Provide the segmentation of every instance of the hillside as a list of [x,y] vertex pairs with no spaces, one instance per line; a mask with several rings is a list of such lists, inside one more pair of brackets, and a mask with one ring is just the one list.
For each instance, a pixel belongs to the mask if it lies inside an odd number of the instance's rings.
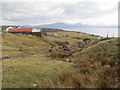
[[50,45],[42,40],[41,38],[30,35],[27,35],[17,34],[6,33],[2,35],[2,39],[3,43],[2,41],[3,46],[2,44],[3,48],[2,46],[3,52],[3,57],[12,56],[19,55],[32,54],[32,52],[35,53],[41,49],[45,49],[49,47]]
[[[59,78],[62,83],[60,84],[64,83],[65,87],[72,87],[89,88],[118,88],[119,86],[119,80],[118,82],[119,75],[119,60],[118,56],[119,54],[118,50],[120,47],[118,46],[117,46],[119,42],[118,43],[118,38],[114,38],[114,39],[107,40],[99,42],[96,44],[87,48],[82,50],[82,51],[75,53],[72,57],[74,60],[75,65],[79,68],[79,72],[71,71],[73,70],[69,71],[69,70],[65,72],[61,72],[59,75]],[[68,81],[71,81],[71,83],[68,83]],[[63,74],[61,77],[61,73]],[[71,74],[71,76],[69,75],[67,74]],[[67,79],[64,77],[68,77]],[[64,74],[62,73],[66,73]],[[75,73],[77,74],[74,74]]]
[[[55,41],[63,41],[64,42],[64,41],[68,41],[70,44],[75,44],[79,42],[82,42],[84,38],[85,39],[85,38],[90,38],[93,41],[96,40],[98,38],[98,36],[92,36],[92,35],[86,33],[81,33],[81,32],[72,32],[72,31],[61,31],[61,30],[57,30],[57,32],[54,32],[54,29],[53,32],[49,32],[49,31],[47,33],[49,35],[44,37],[44,39],[46,39],[52,42],[55,42]],[[67,37],[63,35],[67,35]],[[51,31],[51,30],[50,30]]]
[[[27,87],[31,88],[34,87],[34,84],[38,83],[41,85],[38,87],[53,87],[51,83],[50,78],[54,77],[55,73],[59,72],[60,70],[67,69],[74,69],[74,65],[71,63],[67,63],[62,61],[56,60],[51,59],[51,58],[47,56],[49,56],[48,49],[50,45],[42,40],[42,38],[30,35],[14,34],[7,33],[3,34],[3,51],[2,55],[3,59],[2,64],[3,62],[3,88],[18,88]],[[41,83],[43,84],[40,84]]]
[[[3,33],[2,38],[2,54],[3,72],[3,88],[12,88],[17,87],[15,88],[28,87],[37,87],[33,85],[37,83],[38,87],[54,87],[51,82],[52,82],[51,79],[52,78],[60,71],[64,70],[65,69],[69,70],[70,69],[76,69],[73,63],[67,63],[58,59],[52,59],[49,54],[48,49],[51,45],[43,39],[42,38],[30,35],[16,34],[7,33]],[[49,41],[48,39],[47,41]],[[53,42],[54,44],[54,41]]]
[[[119,43],[118,42],[117,38],[96,42],[97,37],[96,36],[92,36],[89,34],[75,32],[61,31],[56,32],[52,31],[53,32],[47,32],[48,36],[44,36],[44,38],[39,37],[30,35],[18,34],[4,33],[2,36],[2,58],[3,58],[1,62],[3,63],[3,88],[38,88],[45,87],[43,88],[50,87],[54,88],[57,87],[63,88],[66,87],[84,87],[82,88],[91,87],[99,87],[101,86],[97,84],[99,78],[101,74],[101,69],[104,70],[104,68],[112,69],[112,74],[113,72],[115,77],[109,79],[116,82],[108,82],[106,87],[117,87],[117,82],[115,81],[116,77],[116,70],[117,66],[116,62],[118,62],[117,56],[118,52],[118,46],[115,46]],[[74,51],[74,52],[69,51],[63,52],[62,49],[55,51],[49,52],[49,48],[50,48],[52,43],[56,47],[60,47],[59,43],[60,44],[64,45],[67,41],[67,46],[71,46]],[[76,51],[73,47],[79,46],[77,42],[84,42],[82,41],[86,38],[90,38],[92,40],[91,43],[82,48],[80,46]],[[70,62],[63,61],[67,59],[72,59],[72,61]],[[68,37],[63,37],[63,33],[68,35]],[[68,55],[70,52],[70,56]],[[102,65],[101,67],[101,63],[102,61]],[[107,73],[110,74],[111,76],[111,73]],[[108,81],[108,78],[106,77]]]

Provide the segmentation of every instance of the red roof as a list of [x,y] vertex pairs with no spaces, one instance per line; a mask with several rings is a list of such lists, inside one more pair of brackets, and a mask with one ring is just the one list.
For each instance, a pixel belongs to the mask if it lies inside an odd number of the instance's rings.
[[32,32],[32,28],[11,28],[7,31],[10,32]]

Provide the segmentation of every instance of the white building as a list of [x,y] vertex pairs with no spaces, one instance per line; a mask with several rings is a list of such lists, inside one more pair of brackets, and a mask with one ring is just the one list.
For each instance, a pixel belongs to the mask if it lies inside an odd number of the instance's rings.
[[7,30],[5,31],[7,31],[12,28],[14,27],[9,27],[5,29]]
[[32,32],[41,32],[41,29],[32,29]]

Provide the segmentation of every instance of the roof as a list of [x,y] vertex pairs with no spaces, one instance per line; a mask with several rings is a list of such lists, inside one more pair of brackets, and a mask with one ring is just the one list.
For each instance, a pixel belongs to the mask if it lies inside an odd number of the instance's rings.
[[9,27],[17,28],[21,26],[8,25],[3,25],[2,28],[2,30],[5,30]]
[[32,28],[11,28],[7,31],[10,32],[32,32]]

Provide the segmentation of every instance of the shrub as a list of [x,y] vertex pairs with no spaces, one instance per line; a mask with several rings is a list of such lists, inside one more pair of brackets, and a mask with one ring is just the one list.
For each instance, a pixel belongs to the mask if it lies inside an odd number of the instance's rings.
[[23,47],[19,47],[19,51],[23,51]]

